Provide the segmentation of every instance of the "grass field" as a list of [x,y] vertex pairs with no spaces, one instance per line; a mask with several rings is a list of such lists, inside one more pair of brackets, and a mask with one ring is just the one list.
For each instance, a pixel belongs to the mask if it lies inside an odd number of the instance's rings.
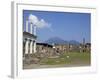
[[39,62],[38,63],[24,64],[23,65],[23,69],[30,69],[43,68],[47,68],[62,67],[71,67],[86,66],[90,66],[91,64],[91,53],[86,52],[82,53],[74,52],[68,52],[70,53],[65,53],[61,55],[60,55],[57,57],[49,58],[51,57],[47,58],[49,57],[45,57],[41,58]]
[[85,53],[71,52],[69,53],[65,53],[61,55],[57,58],[45,58],[41,59],[40,64],[47,65],[55,65],[66,64],[70,64],[74,65],[75,63],[75,65],[79,64],[77,65],[82,64],[90,65],[91,59],[91,54],[86,52]]

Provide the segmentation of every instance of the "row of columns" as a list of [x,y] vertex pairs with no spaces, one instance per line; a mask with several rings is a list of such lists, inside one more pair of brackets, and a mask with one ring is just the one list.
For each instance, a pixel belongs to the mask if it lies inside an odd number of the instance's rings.
[[[29,22],[28,20],[26,20],[26,32],[28,32],[29,23],[30,23],[30,33],[36,35],[36,26],[32,24],[34,24]],[[35,30],[33,31],[33,30]],[[34,32],[34,33],[33,32]]]
[[28,54],[31,53],[29,54],[36,53],[36,41],[34,40],[26,39],[25,44],[25,54]]
[[[36,40],[34,39],[33,41],[31,38],[27,38],[25,41],[25,54],[31,53],[29,54],[36,53]],[[26,30],[24,31],[28,32],[31,34],[36,35],[36,26],[31,22],[28,21],[30,20],[26,20]],[[30,31],[31,32],[28,31],[28,27],[30,27]],[[30,23],[30,26],[29,25]],[[33,30],[34,30],[34,31],[33,32]]]

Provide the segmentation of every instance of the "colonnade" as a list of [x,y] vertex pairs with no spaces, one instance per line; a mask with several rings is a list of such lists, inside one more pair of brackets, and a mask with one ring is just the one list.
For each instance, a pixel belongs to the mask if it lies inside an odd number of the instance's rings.
[[[36,38],[32,37],[33,38],[25,37],[25,42],[24,40],[25,44],[25,52],[24,50],[25,54],[29,54],[36,53]],[[32,35],[36,36],[36,27],[33,23],[28,20],[26,20],[26,27],[25,32],[30,33]],[[30,27],[30,32],[29,30]]]
[[31,39],[27,39],[29,38],[25,39],[25,52],[24,50],[25,54],[29,54],[36,53],[36,41]]

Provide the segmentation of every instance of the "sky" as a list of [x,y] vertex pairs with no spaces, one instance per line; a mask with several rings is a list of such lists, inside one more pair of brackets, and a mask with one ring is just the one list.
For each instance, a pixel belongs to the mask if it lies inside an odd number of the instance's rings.
[[[37,33],[37,40],[43,42],[41,41],[45,41],[49,39],[50,38],[54,37],[58,37],[64,40],[70,41],[71,40],[75,40],[79,42],[82,42],[83,38],[85,38],[86,42],[91,42],[91,14],[89,13],[83,13],[67,12],[59,12],[45,11],[41,11],[27,10],[23,10],[23,26],[24,32],[26,28],[25,23],[27,18],[31,15],[35,16],[36,17],[35,21],[34,19],[35,18],[31,18],[29,19],[34,20],[36,23],[37,21],[36,35]],[[27,29],[30,31],[30,28]]]

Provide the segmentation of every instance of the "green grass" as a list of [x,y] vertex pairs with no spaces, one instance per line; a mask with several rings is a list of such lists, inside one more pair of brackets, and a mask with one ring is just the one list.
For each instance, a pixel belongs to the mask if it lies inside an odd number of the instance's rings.
[[[59,56],[59,58],[45,58],[41,59],[40,64],[49,65],[63,64],[90,64],[90,60],[91,56],[90,58],[91,54],[86,52],[85,53],[71,52],[69,53],[65,53]],[[67,57],[68,55],[69,57],[70,58]]]

